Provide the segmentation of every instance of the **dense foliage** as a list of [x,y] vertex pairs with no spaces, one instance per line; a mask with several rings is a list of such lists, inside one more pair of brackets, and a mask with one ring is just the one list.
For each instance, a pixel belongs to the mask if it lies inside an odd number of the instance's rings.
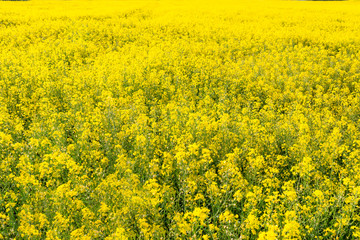
[[360,239],[360,31],[358,24],[360,5],[355,2],[329,2],[217,1],[86,1],[33,0],[26,2],[0,2],[0,239],[260,239]]

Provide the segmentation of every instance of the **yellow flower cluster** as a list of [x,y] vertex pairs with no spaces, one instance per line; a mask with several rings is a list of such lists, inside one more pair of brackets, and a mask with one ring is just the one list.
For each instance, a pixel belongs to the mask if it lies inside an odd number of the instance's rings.
[[0,1],[0,239],[245,239],[360,239],[360,30],[359,25],[360,1],[331,2],[258,0],[151,0],[129,1],[105,0],[33,0],[29,1]]

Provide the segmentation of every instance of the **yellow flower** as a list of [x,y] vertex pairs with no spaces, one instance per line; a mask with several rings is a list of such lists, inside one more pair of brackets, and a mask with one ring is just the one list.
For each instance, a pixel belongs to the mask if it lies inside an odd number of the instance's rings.
[[208,218],[208,213],[209,215],[210,210],[206,208],[197,208],[199,207],[195,208],[193,212],[192,211],[192,215],[195,217],[198,217],[199,220],[201,225],[205,225],[204,221]]
[[224,211],[226,212],[220,214],[219,219],[222,222],[231,222],[236,220],[238,216],[236,215],[235,215],[228,210]]
[[100,206],[99,212],[103,214],[107,213],[108,211],[109,213],[110,208],[108,207],[106,203],[102,202]]
[[324,195],[322,191],[320,190],[315,190],[313,193],[314,196],[320,200],[323,200],[324,199]]
[[257,230],[260,228],[260,224],[261,224],[259,220],[255,214],[254,212],[253,212],[249,214],[245,221],[246,227],[247,229],[251,230],[252,234],[256,234]]

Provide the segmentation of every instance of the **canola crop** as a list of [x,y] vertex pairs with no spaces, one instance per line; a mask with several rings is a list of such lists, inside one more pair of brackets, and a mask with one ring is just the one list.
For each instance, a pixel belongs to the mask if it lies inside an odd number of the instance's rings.
[[360,1],[332,2],[241,0],[212,1],[194,0],[169,1],[32,0],[19,2],[0,1],[0,239],[260,239],[360,239]]

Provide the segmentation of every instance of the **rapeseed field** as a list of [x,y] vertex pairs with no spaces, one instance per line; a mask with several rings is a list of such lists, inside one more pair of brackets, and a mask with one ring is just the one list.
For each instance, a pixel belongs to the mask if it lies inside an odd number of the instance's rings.
[[32,0],[28,1],[0,1],[0,239],[87,239],[204,239],[360,239],[360,2],[352,1],[331,2],[252,0],[141,0],[137,1],[125,0]]

